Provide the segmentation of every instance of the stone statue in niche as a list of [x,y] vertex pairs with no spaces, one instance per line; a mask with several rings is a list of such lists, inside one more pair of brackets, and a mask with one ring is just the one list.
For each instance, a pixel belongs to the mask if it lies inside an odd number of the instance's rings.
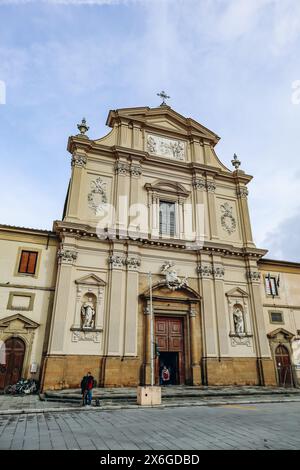
[[81,324],[82,328],[88,328],[90,329],[94,327],[95,313],[94,304],[93,306],[92,298],[88,298],[88,301],[83,304],[81,308]]
[[233,317],[235,330],[235,334],[239,336],[241,335],[245,335],[245,328],[244,317],[243,312],[240,306],[236,305],[233,312]]

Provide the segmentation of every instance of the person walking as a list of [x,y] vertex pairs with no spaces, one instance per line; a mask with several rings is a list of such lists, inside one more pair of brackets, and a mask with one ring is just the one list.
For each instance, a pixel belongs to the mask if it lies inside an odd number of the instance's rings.
[[92,402],[92,391],[94,384],[94,378],[91,374],[91,372],[88,372],[87,375],[82,378],[81,385],[82,397],[83,403],[82,401],[82,406],[86,406],[86,405],[90,406]]

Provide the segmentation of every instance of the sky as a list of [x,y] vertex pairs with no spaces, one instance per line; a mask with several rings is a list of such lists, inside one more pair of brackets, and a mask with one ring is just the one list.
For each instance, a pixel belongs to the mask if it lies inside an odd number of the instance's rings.
[[169,105],[184,116],[191,117],[222,137],[215,150],[219,157],[228,168],[234,152],[238,155],[244,171],[255,177],[249,186],[249,205],[254,238],[258,247],[268,249],[270,258],[300,261],[300,159],[300,0],[28,0],[0,0],[0,223],[39,228],[51,229],[53,220],[61,219],[70,172],[70,156],[66,150],[68,136],[78,133],[76,125],[85,116],[90,127],[89,137],[95,140],[108,132],[105,122],[109,109],[139,106],[157,107],[161,101],[155,94],[164,88],[171,97]]

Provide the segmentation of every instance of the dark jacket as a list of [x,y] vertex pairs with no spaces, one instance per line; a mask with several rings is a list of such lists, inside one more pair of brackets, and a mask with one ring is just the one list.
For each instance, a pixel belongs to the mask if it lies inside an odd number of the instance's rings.
[[84,376],[81,382],[81,389],[82,393],[87,390],[91,390],[93,388],[94,384],[94,377],[92,376]]

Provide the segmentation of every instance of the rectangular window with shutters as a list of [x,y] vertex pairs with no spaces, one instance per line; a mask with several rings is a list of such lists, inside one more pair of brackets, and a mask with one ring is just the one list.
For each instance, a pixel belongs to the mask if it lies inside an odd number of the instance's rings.
[[267,295],[278,296],[278,282],[275,276],[266,276],[265,279],[265,287],[266,293]]
[[19,266],[18,271],[21,274],[27,274],[34,275],[36,271],[37,260],[38,256],[38,252],[23,250],[22,249],[21,253]]
[[175,203],[171,202],[164,201],[160,201],[159,206],[159,231],[160,235],[166,235],[172,237],[176,236],[175,235]]

